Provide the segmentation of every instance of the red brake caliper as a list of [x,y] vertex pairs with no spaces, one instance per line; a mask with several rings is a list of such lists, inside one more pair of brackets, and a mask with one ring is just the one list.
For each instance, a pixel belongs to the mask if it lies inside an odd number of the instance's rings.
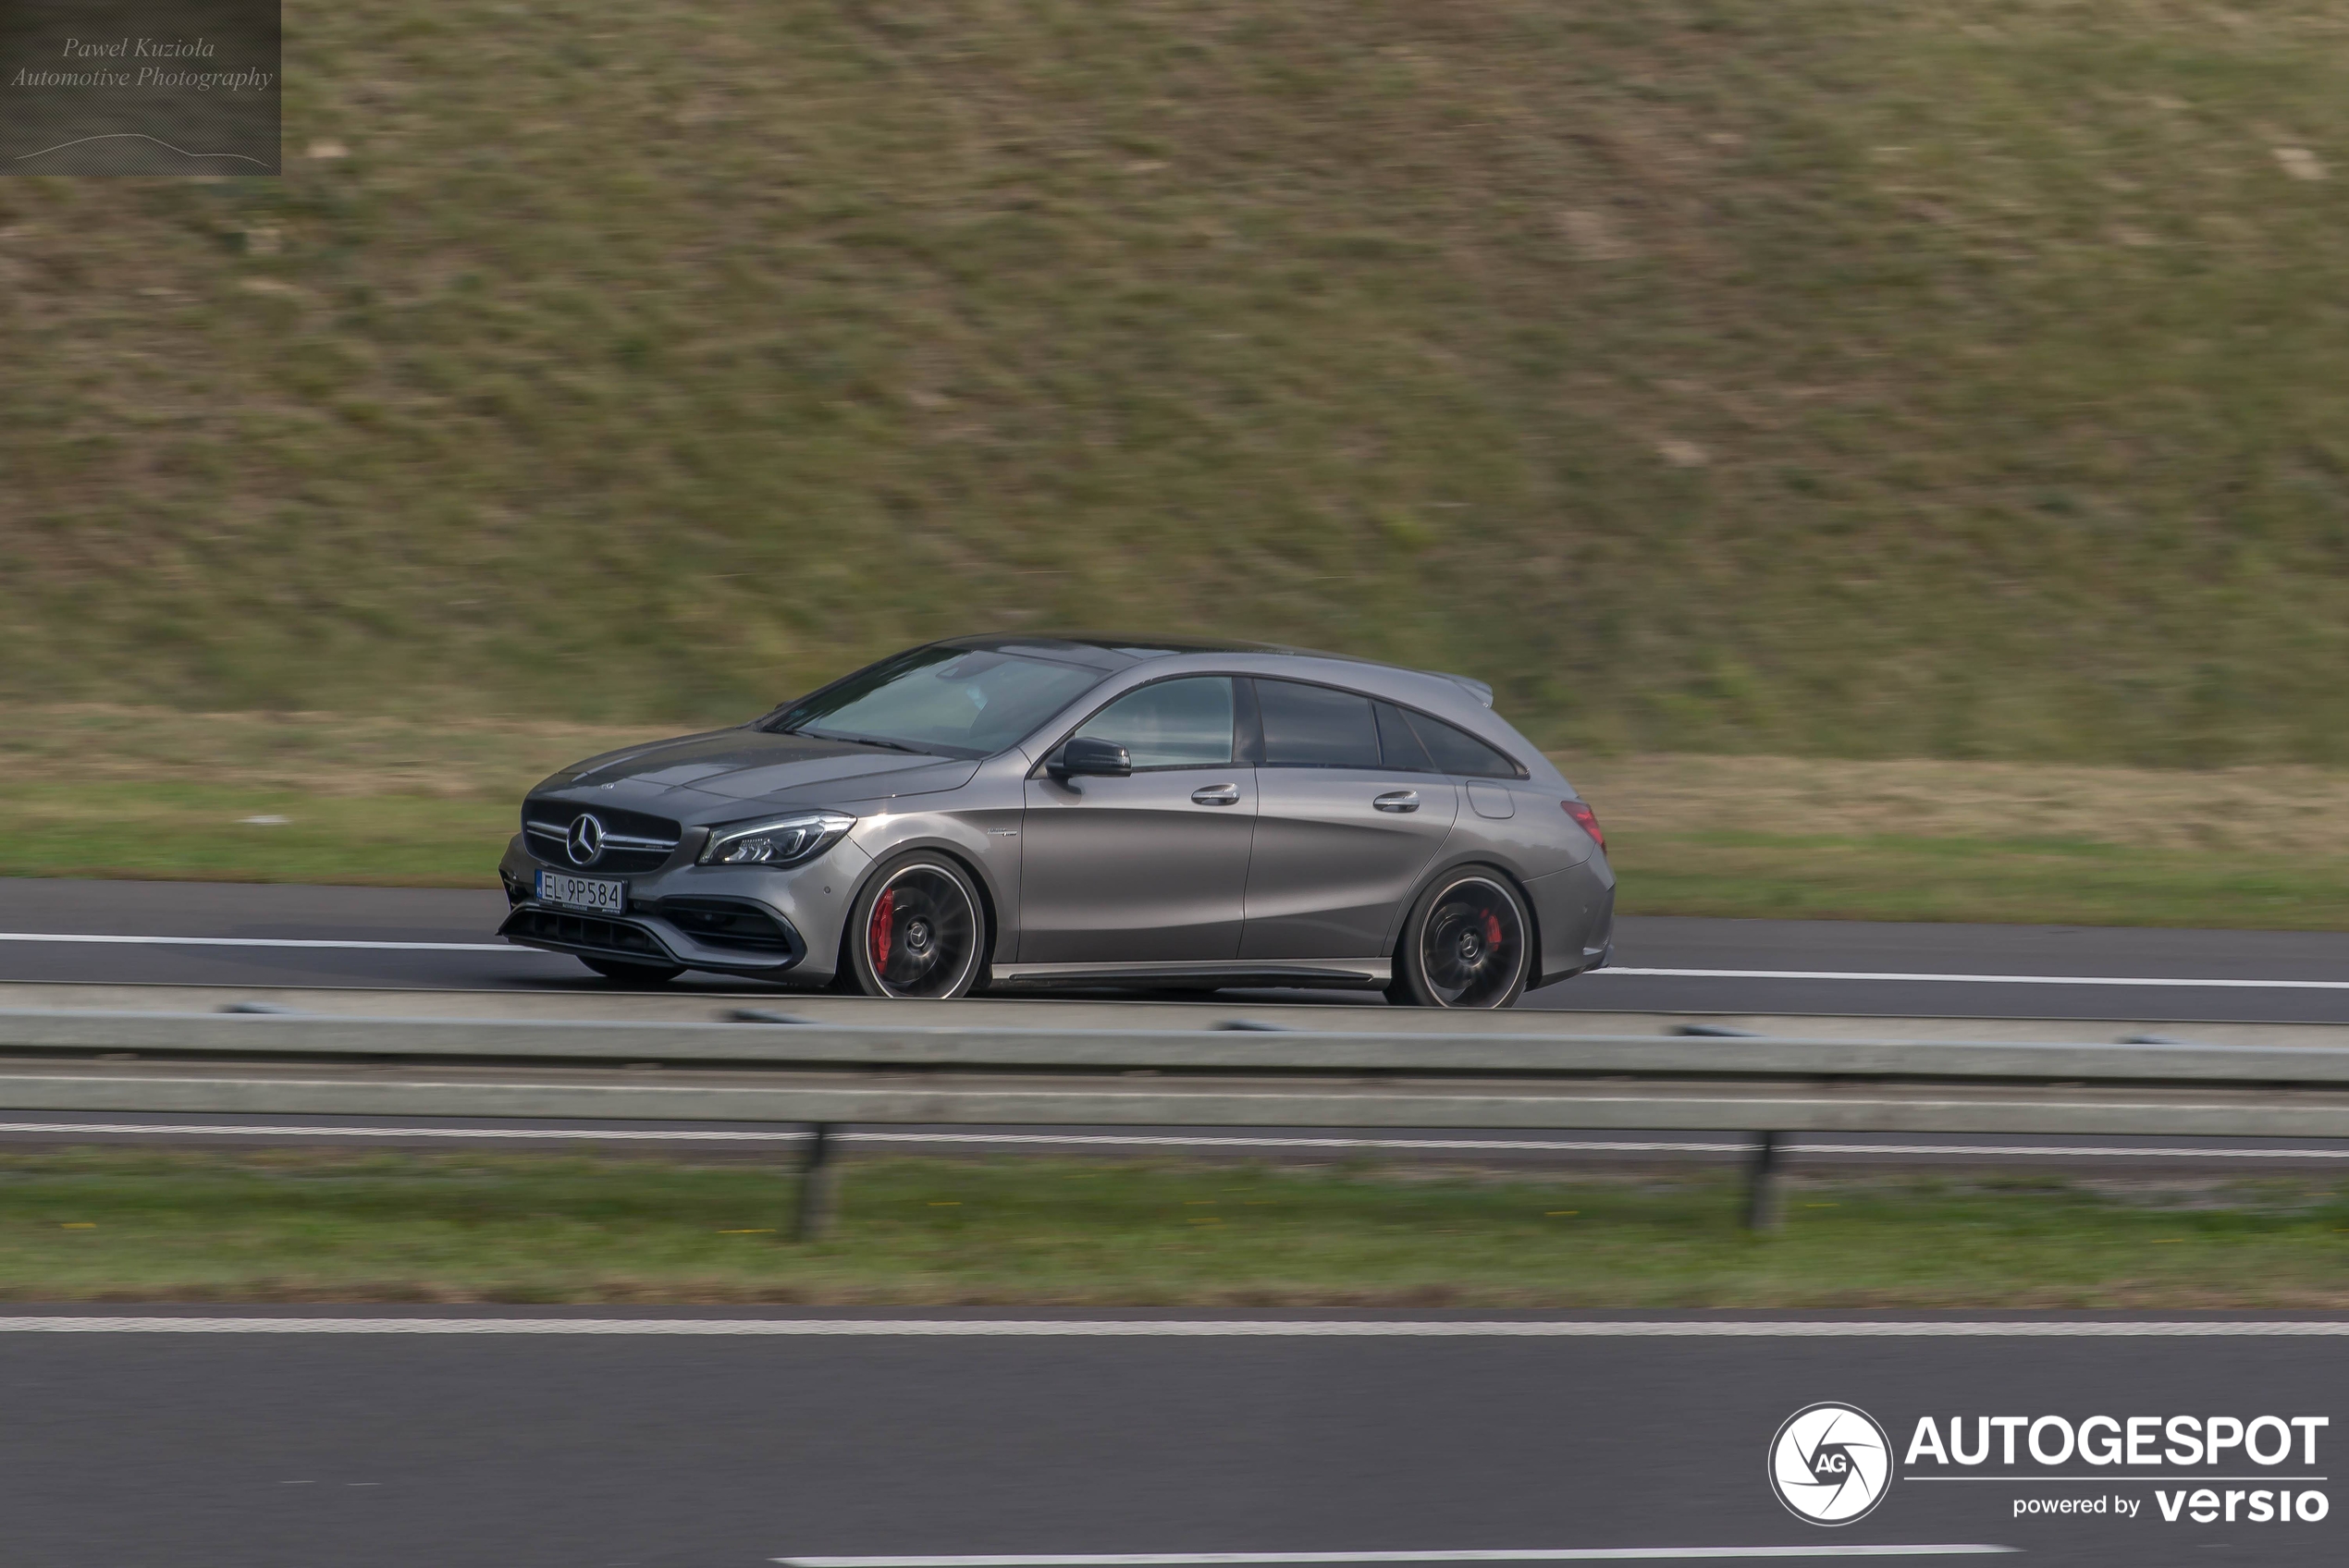
[[1484,922],[1485,933],[1488,948],[1497,949],[1502,946],[1504,939],[1503,933],[1495,913],[1488,910],[1484,913]]
[[894,889],[891,888],[884,891],[875,904],[870,922],[868,944],[874,967],[877,972],[886,966],[890,957],[893,930]]

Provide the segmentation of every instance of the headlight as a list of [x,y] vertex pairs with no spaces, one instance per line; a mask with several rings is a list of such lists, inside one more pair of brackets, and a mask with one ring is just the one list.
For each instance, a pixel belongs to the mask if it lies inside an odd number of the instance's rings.
[[814,811],[714,827],[697,860],[700,864],[743,864],[786,865],[811,860],[836,841],[858,820],[854,815],[831,811]]

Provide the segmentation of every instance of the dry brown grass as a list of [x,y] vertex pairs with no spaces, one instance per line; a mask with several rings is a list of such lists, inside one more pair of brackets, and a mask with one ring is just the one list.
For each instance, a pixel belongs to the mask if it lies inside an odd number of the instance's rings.
[[416,795],[455,799],[513,799],[556,768],[589,755],[689,729],[685,725],[618,727],[461,716],[424,723],[406,718],[313,713],[191,713],[162,708],[85,704],[0,708],[0,771],[9,782],[29,785],[151,783],[255,789],[331,797]]
[[1647,835],[1734,832],[1802,837],[2058,840],[2172,851],[2209,851],[2332,859],[2349,846],[2349,772],[2296,766],[2250,766],[2204,771],[2163,770],[1917,760],[1863,762],[1785,757],[1656,754],[1602,757],[1558,754],[1556,759],[1613,831]]
[[[1558,760],[1606,824],[1625,913],[2349,929],[2349,773],[2282,765],[2202,772],[1964,762],[1852,762],[1768,756],[1560,754]],[[585,756],[688,729],[685,723],[627,727],[498,718],[477,710],[434,721],[319,713],[205,713],[86,704],[0,707],[0,876],[145,877],[486,887],[523,790],[554,770]]]
[[[1611,756],[1553,753],[1612,832],[1643,837],[1728,832],[1801,837],[2057,840],[2175,851],[2208,851],[2331,858],[2349,845],[2349,771],[2275,765],[2198,771],[1921,760],[1878,761],[1658,753]],[[0,708],[0,771],[18,784],[141,783],[231,786],[338,797],[402,795],[510,800],[558,766],[600,752],[687,730],[690,725],[615,726],[461,716],[427,723],[398,717],[314,713],[190,713],[104,704]]]

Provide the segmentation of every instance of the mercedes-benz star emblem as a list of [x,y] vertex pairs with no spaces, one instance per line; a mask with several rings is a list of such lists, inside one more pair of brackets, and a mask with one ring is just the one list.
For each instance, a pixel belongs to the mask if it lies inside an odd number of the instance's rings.
[[583,813],[572,824],[565,837],[569,857],[574,864],[584,867],[594,864],[603,853],[606,829],[599,818],[591,813]]

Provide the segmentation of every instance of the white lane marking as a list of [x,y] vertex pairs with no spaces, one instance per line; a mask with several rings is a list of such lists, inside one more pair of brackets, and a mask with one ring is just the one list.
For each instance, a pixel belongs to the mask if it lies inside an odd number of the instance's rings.
[[1978,985],[2258,989],[2335,991],[2349,990],[2349,980],[2306,980],[2255,978],[2137,977],[1949,974],[1928,972],[1822,972],[1771,970],[1609,967],[1586,972],[1584,977],[1606,976],[1852,982],[1944,983]]
[[494,952],[518,954],[534,953],[548,957],[565,956],[503,943],[475,943],[119,935],[31,933],[0,933],[0,942],[55,944],[79,944],[254,948],[270,949]]
[[1065,1555],[836,1556],[780,1557],[771,1561],[790,1568],[1221,1568],[1224,1565],[1261,1564],[1268,1565],[1490,1563],[1522,1562],[1678,1561],[1944,1556],[2008,1553],[2020,1549],[1983,1544],[1813,1545],[1764,1547],[1630,1548],[1433,1550],[1430,1551],[1152,1553]]
[[2349,1148],[2164,1147],[2021,1145],[1814,1144],[1790,1142],[1786,1145],[1788,1153],[1941,1155],[1992,1155],[2014,1157],[2220,1158],[2224,1158],[2333,1159],[2349,1158]]
[[2306,1483],[2326,1483],[2331,1477],[2324,1476],[2182,1476],[2172,1472],[2134,1475],[2035,1476],[2023,1474],[1985,1476],[1907,1476],[1900,1477],[1903,1482],[2004,1482],[2032,1484],[2057,1484],[2077,1482],[2173,1481],[2191,1484],[2259,1481]]
[[[267,1125],[258,1124],[59,1122],[0,1122],[0,1133],[209,1136],[225,1137],[285,1136],[358,1139],[432,1138],[532,1141],[778,1142],[803,1143],[809,1135],[802,1131],[715,1131],[694,1129],[461,1128],[413,1126]],[[847,1133],[837,1136],[858,1137],[864,1134]]]
[[[881,1144],[1051,1146],[1112,1146],[1273,1148],[1433,1152],[1752,1153],[1751,1141],[1427,1139],[1129,1134],[848,1132],[834,1134],[839,1141]],[[358,1139],[464,1139],[499,1141],[596,1141],[806,1143],[805,1131],[674,1129],[508,1128],[288,1124],[0,1122],[0,1133],[256,1137],[277,1136]],[[2349,1147],[2161,1147],[1890,1144],[1827,1144],[1788,1142],[1781,1146],[1786,1154],[2180,1158],[2349,1159]]]
[[[849,1141],[922,1144],[941,1143],[1363,1149],[1429,1151],[1666,1152],[1751,1154],[1753,1142],[1585,1140],[1411,1139],[1099,1134],[852,1133],[840,1135]],[[1867,1154],[2219,1158],[2236,1155],[2257,1158],[2349,1158],[2349,1148],[2150,1148],[2018,1145],[1825,1144],[1790,1140],[1782,1145],[1785,1153],[1862,1155]]]
[[2349,1338],[2349,1321],[1731,1321],[1350,1320],[814,1318],[700,1318],[351,1317],[0,1315],[0,1333],[613,1337],[990,1338],[1681,1339],[2002,1338],[2112,1339],[2158,1338]]

